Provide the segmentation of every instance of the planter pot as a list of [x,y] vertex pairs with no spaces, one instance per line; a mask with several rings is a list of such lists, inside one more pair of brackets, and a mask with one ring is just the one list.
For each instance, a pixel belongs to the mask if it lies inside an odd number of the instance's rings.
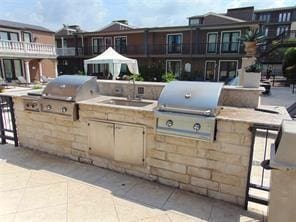
[[243,87],[248,88],[258,88],[260,85],[261,76],[261,72],[244,72],[243,77]]
[[249,56],[255,56],[256,54],[257,45],[256,47],[256,41],[251,41],[253,42],[244,42],[246,55]]

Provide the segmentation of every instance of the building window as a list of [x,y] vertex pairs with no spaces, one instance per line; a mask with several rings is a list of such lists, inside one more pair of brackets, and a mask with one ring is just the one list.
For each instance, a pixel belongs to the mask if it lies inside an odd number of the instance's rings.
[[182,34],[168,34],[167,37],[167,53],[170,54],[177,54],[182,52]]
[[280,26],[278,27],[277,28],[277,35],[280,35],[286,32],[286,35],[289,29],[289,26]]
[[238,62],[236,61],[220,61],[219,70],[219,81],[229,82],[231,80],[236,77],[237,73],[237,68]]
[[287,14],[287,21],[289,22],[291,18],[291,13],[289,11]]
[[1,59],[0,62],[0,76],[3,80],[4,76],[3,78],[2,68]]
[[281,22],[282,22],[282,12],[281,14],[280,12],[278,21]]
[[192,18],[194,19],[190,19],[190,25],[196,25],[201,24],[201,20],[198,18]]
[[268,36],[268,31],[269,31],[268,27],[264,26],[263,26],[261,30],[264,35],[267,36]]
[[92,50],[93,48],[93,53],[95,54],[99,54],[103,52],[104,50],[104,39],[102,38],[93,38],[93,46]]
[[18,33],[14,32],[12,32],[0,31],[0,40],[16,41],[19,41],[19,37]]
[[108,47],[112,47],[112,37],[105,37],[105,49],[110,48]]
[[166,63],[166,72],[170,72],[174,74],[177,78],[178,77],[180,76],[182,71],[182,67],[181,60],[167,60]]
[[234,53],[239,51],[239,42],[240,32],[223,32],[222,35],[222,39],[221,52],[224,53]]
[[259,21],[263,22],[267,22],[267,24],[270,20],[270,14],[260,14],[259,19]]
[[120,53],[125,54],[127,53],[127,38],[125,37],[116,37],[114,38],[115,44],[115,50]]
[[289,22],[291,18],[291,12],[283,12],[285,13],[281,13],[280,12],[278,21],[281,22]]
[[3,60],[4,68],[5,79],[9,81],[17,79],[18,76],[23,76],[22,65],[21,60],[5,59]]
[[31,42],[32,40],[31,35],[32,34],[28,32],[24,32],[23,35],[23,41],[26,42]]
[[207,52],[210,53],[216,53],[217,51],[217,40],[218,34],[216,33],[208,33],[207,38]]
[[216,63],[215,61],[206,61],[205,66],[205,80],[210,81],[214,81],[215,79]]

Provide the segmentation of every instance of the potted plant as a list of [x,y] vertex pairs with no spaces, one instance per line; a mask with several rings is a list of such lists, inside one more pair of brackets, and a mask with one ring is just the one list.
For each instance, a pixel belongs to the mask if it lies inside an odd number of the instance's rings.
[[248,30],[244,36],[239,39],[244,42],[245,50],[247,56],[254,56],[256,55],[257,43],[263,42],[265,38],[265,36],[261,34],[258,29],[252,30]]
[[260,86],[261,74],[261,68],[260,64],[253,64],[245,68],[243,76],[243,87],[248,88],[257,88]]

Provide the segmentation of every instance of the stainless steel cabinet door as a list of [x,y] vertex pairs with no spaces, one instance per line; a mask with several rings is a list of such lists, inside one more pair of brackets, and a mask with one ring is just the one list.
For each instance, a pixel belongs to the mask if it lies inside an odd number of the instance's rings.
[[144,161],[144,153],[145,135],[145,131],[144,127],[127,125],[115,124],[115,136],[114,157],[115,161],[119,161],[131,164],[139,165],[143,165]]
[[89,153],[101,157],[109,159],[113,159],[114,157],[114,124],[112,123],[108,123],[96,121],[89,121],[88,124],[88,135]]

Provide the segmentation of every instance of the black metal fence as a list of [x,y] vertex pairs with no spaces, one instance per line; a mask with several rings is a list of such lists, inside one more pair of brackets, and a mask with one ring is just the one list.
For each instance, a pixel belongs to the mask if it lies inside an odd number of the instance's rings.
[[270,159],[270,145],[275,142],[278,133],[279,127],[275,126],[257,125],[252,126],[252,146],[250,152],[248,175],[246,191],[245,209],[248,209],[248,203],[252,202],[265,205],[268,205],[268,194],[270,187],[270,171],[262,167],[261,164],[264,160]]
[[1,144],[5,144],[9,141],[13,142],[15,146],[18,146],[18,142],[16,126],[15,119],[13,104],[12,97],[6,96],[0,96],[0,132]]

